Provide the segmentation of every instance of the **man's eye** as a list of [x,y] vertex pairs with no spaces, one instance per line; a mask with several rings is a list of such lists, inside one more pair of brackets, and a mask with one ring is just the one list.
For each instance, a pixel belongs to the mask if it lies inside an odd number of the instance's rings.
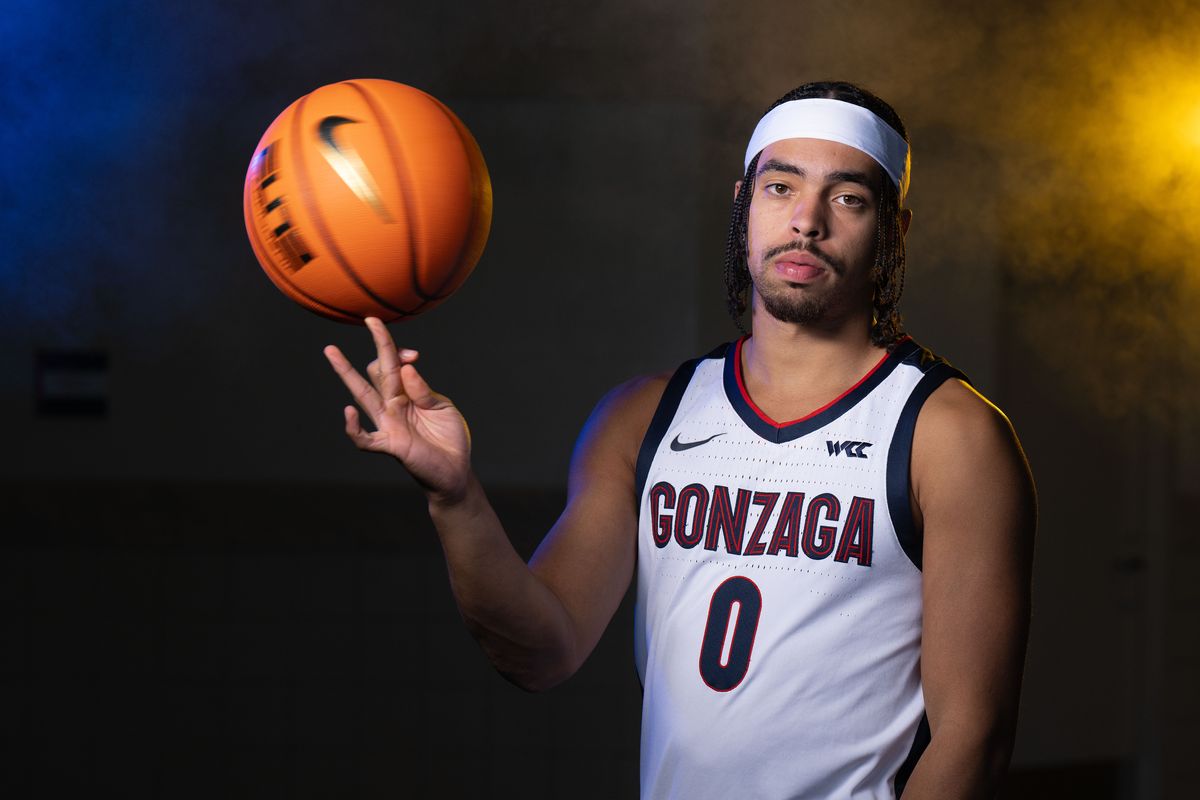
[[765,190],[770,194],[782,195],[787,193],[788,188],[786,184],[778,183],[770,183],[766,185]]
[[853,207],[858,207],[864,205],[865,201],[861,198],[855,195],[849,194],[842,194],[835,199],[842,204]]

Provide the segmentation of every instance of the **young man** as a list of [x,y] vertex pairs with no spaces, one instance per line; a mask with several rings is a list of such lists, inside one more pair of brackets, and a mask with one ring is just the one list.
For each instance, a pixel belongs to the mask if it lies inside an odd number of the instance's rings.
[[594,647],[637,571],[636,649],[643,684],[642,795],[648,798],[968,798],[992,796],[1011,753],[1027,628],[1035,503],[1031,477],[1010,423],[954,370],[901,334],[896,306],[903,280],[903,237],[911,216],[903,206],[910,160],[902,123],[887,104],[848,83],[804,85],[778,101],[756,127],[736,189],[725,275],[735,319],[749,299],[753,334],[666,374],[633,380],[603,398],[582,432],[571,462],[567,508],[527,566],[515,553],[470,468],[467,424],[448,399],[432,392],[413,366],[417,353],[397,349],[379,320],[367,320],[379,354],[362,378],[334,346],[324,352],[376,429],[365,432],[354,407],[345,408],[347,433],[359,448],[396,456],[424,488],[449,566],[451,585],[467,623],[498,670],[523,688],[545,689],[573,674]]

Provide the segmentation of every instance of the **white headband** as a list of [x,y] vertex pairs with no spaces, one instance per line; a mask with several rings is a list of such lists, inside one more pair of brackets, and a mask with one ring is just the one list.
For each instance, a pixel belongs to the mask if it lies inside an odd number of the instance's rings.
[[896,186],[901,200],[905,197],[909,185],[910,159],[909,148],[903,137],[870,110],[854,104],[827,98],[808,98],[784,103],[770,110],[758,123],[746,151],[744,168],[748,169],[753,158],[771,143],[790,138],[812,138],[838,142],[862,151],[881,165]]

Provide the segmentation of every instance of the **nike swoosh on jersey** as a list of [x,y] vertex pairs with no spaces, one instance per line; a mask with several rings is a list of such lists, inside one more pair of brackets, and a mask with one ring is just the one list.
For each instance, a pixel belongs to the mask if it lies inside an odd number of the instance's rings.
[[721,432],[702,440],[691,442],[681,442],[678,434],[670,443],[670,449],[674,451],[684,451],[707,443],[719,436],[724,435],[724,432]]
[[317,131],[322,155],[338,175],[360,200],[368,204],[385,223],[394,223],[394,220],[383,206],[378,188],[371,174],[352,145],[347,142],[339,142],[335,137],[335,130],[342,125],[358,122],[342,116],[326,116],[319,122]]

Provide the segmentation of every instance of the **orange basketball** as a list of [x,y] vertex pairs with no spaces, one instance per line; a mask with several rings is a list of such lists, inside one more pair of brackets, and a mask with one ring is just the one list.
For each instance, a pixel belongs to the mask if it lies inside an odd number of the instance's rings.
[[477,143],[462,122],[441,102],[416,88],[386,80],[360,79],[323,86],[289,105],[266,130],[251,161],[244,187],[244,216],[253,251],[269,278],[291,299],[317,314],[353,324],[370,315],[390,322],[427,311],[451,295],[467,279],[482,252],[490,227],[492,203],[490,177]]

